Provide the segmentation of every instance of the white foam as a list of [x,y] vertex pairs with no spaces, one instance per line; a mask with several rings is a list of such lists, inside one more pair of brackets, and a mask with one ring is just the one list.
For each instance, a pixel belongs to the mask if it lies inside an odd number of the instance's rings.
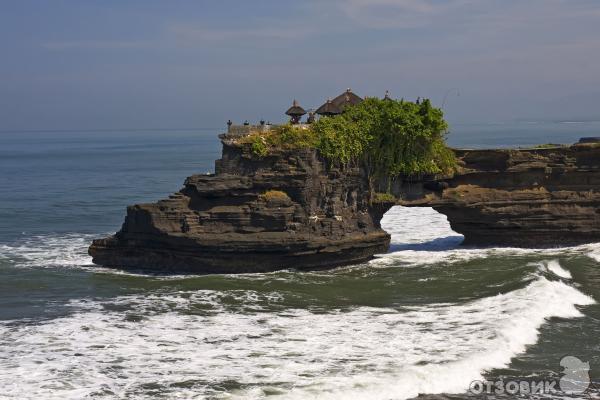
[[585,255],[600,261],[600,243],[572,247],[541,249],[533,249],[502,247],[498,248],[478,248],[460,247],[463,237],[452,230],[445,216],[430,208],[411,208],[396,206],[386,213],[382,221],[382,227],[392,236],[390,253],[380,255],[370,262],[372,266],[379,267],[400,266],[409,267],[422,266],[441,263],[450,264],[491,257],[503,257],[533,255],[548,257],[563,255]]
[[26,236],[12,243],[0,244],[0,260],[8,260],[14,267],[23,268],[83,268],[88,272],[151,277],[162,280],[171,280],[184,278],[197,275],[167,275],[161,276],[138,272],[134,272],[98,266],[92,263],[92,258],[86,253],[93,239],[108,236],[108,233],[92,234],[72,233],[68,234],[54,234],[30,236]]
[[444,248],[444,241],[438,239],[443,238],[449,239],[452,238],[451,242],[458,243],[462,240],[462,236],[452,230],[445,215],[443,215],[431,208],[423,207],[412,208],[399,206],[395,206],[386,213],[381,221],[382,228],[392,235],[392,244],[409,244],[433,242],[428,244],[430,248],[440,247]]
[[[462,304],[433,304],[401,310],[365,307],[316,313],[303,309],[283,309],[279,312],[264,311],[283,300],[279,293],[258,293],[250,291],[201,291],[121,297],[104,303],[93,301],[72,302],[74,313],[70,316],[36,324],[0,324],[0,384],[6,397],[19,399],[24,392],[33,398],[60,399],[82,398],[98,392],[109,391],[117,397],[151,398],[151,385],[158,385],[167,397],[187,398],[222,395],[226,398],[263,398],[267,388],[280,391],[280,398],[387,398],[404,399],[420,393],[463,392],[472,380],[480,378],[482,371],[507,365],[512,357],[537,341],[539,327],[550,317],[574,318],[581,315],[575,305],[592,304],[593,300],[565,283],[539,277],[523,289]],[[217,389],[232,381],[240,383],[245,389]],[[143,317],[137,323],[124,317],[132,312]],[[231,306],[237,302],[244,312]],[[131,311],[121,311],[126,305]]]
[[588,254],[589,257],[599,262],[600,262],[600,245],[599,248],[594,249],[590,252]]
[[61,235],[41,235],[26,237],[12,244],[0,244],[0,258],[11,261],[17,266],[22,267],[68,267],[92,265],[91,258],[87,253],[87,249],[95,235],[83,234],[65,234]]
[[566,279],[572,279],[572,276],[570,272],[562,267],[559,262],[558,260],[550,260],[545,263],[545,267],[551,272],[560,277]]
[[[403,399],[422,393],[462,392],[485,371],[506,366],[512,358],[537,341],[540,326],[550,317],[575,318],[582,316],[576,306],[592,304],[593,300],[568,284],[538,276],[526,288],[465,303],[431,304],[405,309],[359,307],[348,310],[311,311],[306,309],[283,309],[283,295],[276,292],[262,293],[246,290],[161,293],[121,297],[106,301],[90,300],[71,302],[72,315],[40,323],[0,322],[0,387],[7,398],[21,399],[25,393],[32,398],[57,399],[77,399],[103,392],[108,398],[154,398],[156,386],[167,398],[202,398],[253,399],[264,398],[267,390],[286,399],[326,398]],[[373,265],[396,265],[419,266],[442,262],[451,263],[492,256],[538,254],[548,258],[560,254],[584,254],[593,258],[600,255],[598,244],[564,249],[536,250],[510,249],[457,249],[461,237],[452,231],[444,217],[430,209],[396,209],[385,215],[384,225],[392,234],[393,252],[374,261]],[[25,266],[87,266],[92,262],[86,252],[91,235],[41,236],[13,246],[0,245],[0,256]],[[551,260],[543,266],[564,279],[569,272]],[[227,382],[237,382],[239,387],[227,387]],[[125,318],[134,312],[140,319]]]

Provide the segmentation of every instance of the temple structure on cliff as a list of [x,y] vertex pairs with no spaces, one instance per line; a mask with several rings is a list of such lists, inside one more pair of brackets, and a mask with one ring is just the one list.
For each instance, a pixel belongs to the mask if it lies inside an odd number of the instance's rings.
[[345,92],[334,98],[331,102],[342,111],[347,107],[361,103],[363,99],[357,95],[349,88]]
[[346,107],[358,104],[364,100],[361,97],[357,95],[349,88],[346,91],[333,99],[329,99],[322,105],[316,110],[316,114],[324,116],[330,116],[337,115],[342,113]]
[[[341,114],[346,107],[358,104],[364,100],[355,93],[349,88],[333,99],[329,98],[320,106],[315,110],[313,109],[305,110],[295,98],[292,105],[285,113],[290,119],[289,122],[295,125],[310,124],[316,120],[315,114],[321,116],[333,116]],[[269,130],[272,126],[269,122],[262,121],[257,125],[245,123],[242,125],[236,125],[229,121],[228,126],[227,135],[236,136],[247,134],[254,131],[262,131]],[[301,121],[302,117],[308,113],[305,123]],[[387,90],[385,95],[388,96]]]
[[290,121],[292,124],[296,124],[300,122],[301,117],[306,114],[306,112],[303,108],[299,106],[298,102],[294,99],[292,106],[287,110],[285,114],[289,116],[290,116]]

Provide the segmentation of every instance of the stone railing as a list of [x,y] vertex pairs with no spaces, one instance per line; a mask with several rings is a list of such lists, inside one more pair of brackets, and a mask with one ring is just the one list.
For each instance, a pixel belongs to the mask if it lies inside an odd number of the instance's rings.
[[244,136],[249,134],[252,132],[264,132],[270,130],[273,125],[263,124],[265,125],[233,125],[229,126],[226,135],[232,137]]

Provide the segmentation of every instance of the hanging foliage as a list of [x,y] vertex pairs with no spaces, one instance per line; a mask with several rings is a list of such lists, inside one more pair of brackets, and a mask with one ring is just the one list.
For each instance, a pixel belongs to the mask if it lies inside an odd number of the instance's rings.
[[364,163],[372,176],[390,176],[422,174],[432,174],[451,171],[456,165],[454,154],[445,144],[445,134],[447,126],[441,110],[433,107],[427,98],[419,104],[410,102],[387,99],[368,98],[359,104],[346,109],[343,114],[332,117],[323,117],[312,126],[318,140],[318,148],[326,158],[342,163]]

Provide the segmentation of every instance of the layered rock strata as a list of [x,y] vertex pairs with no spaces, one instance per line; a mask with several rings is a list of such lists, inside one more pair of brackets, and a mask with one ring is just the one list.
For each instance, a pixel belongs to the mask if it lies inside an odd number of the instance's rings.
[[329,165],[313,150],[280,151],[263,158],[254,157],[246,148],[224,139],[222,158],[216,161],[215,174],[190,176],[180,191],[156,203],[129,206],[122,229],[111,237],[94,241],[88,250],[96,264],[112,267],[198,273],[226,273],[263,272],[289,268],[309,270],[362,262],[388,250],[390,236],[380,228],[381,217],[394,204],[432,207],[447,217],[453,229],[464,235],[466,244],[529,247],[558,246],[600,241],[600,144],[580,144],[568,147],[522,150],[455,150],[461,167],[452,177],[417,178],[375,182],[375,187],[384,187],[395,195],[398,200],[374,204],[372,197],[373,190],[366,173],[360,168],[336,168]]
[[380,228],[379,222],[385,210],[369,205],[367,176],[358,168],[341,170],[328,167],[314,150],[283,151],[258,160],[239,146],[224,142],[222,158],[216,161],[215,175],[194,175],[189,177],[180,191],[156,203],[130,206],[121,230],[115,236],[94,241],[89,250],[95,264],[114,267],[155,269],[201,273],[223,273],[262,272],[288,268],[303,269],[316,269],[361,262],[387,250],[391,237]]
[[415,201],[400,201],[406,205],[429,206],[447,216],[452,228],[465,236],[465,244],[526,247],[553,247],[600,241],[600,144],[580,144],[569,147],[523,150],[456,150],[461,166],[460,171],[451,178],[435,182],[436,188]]

